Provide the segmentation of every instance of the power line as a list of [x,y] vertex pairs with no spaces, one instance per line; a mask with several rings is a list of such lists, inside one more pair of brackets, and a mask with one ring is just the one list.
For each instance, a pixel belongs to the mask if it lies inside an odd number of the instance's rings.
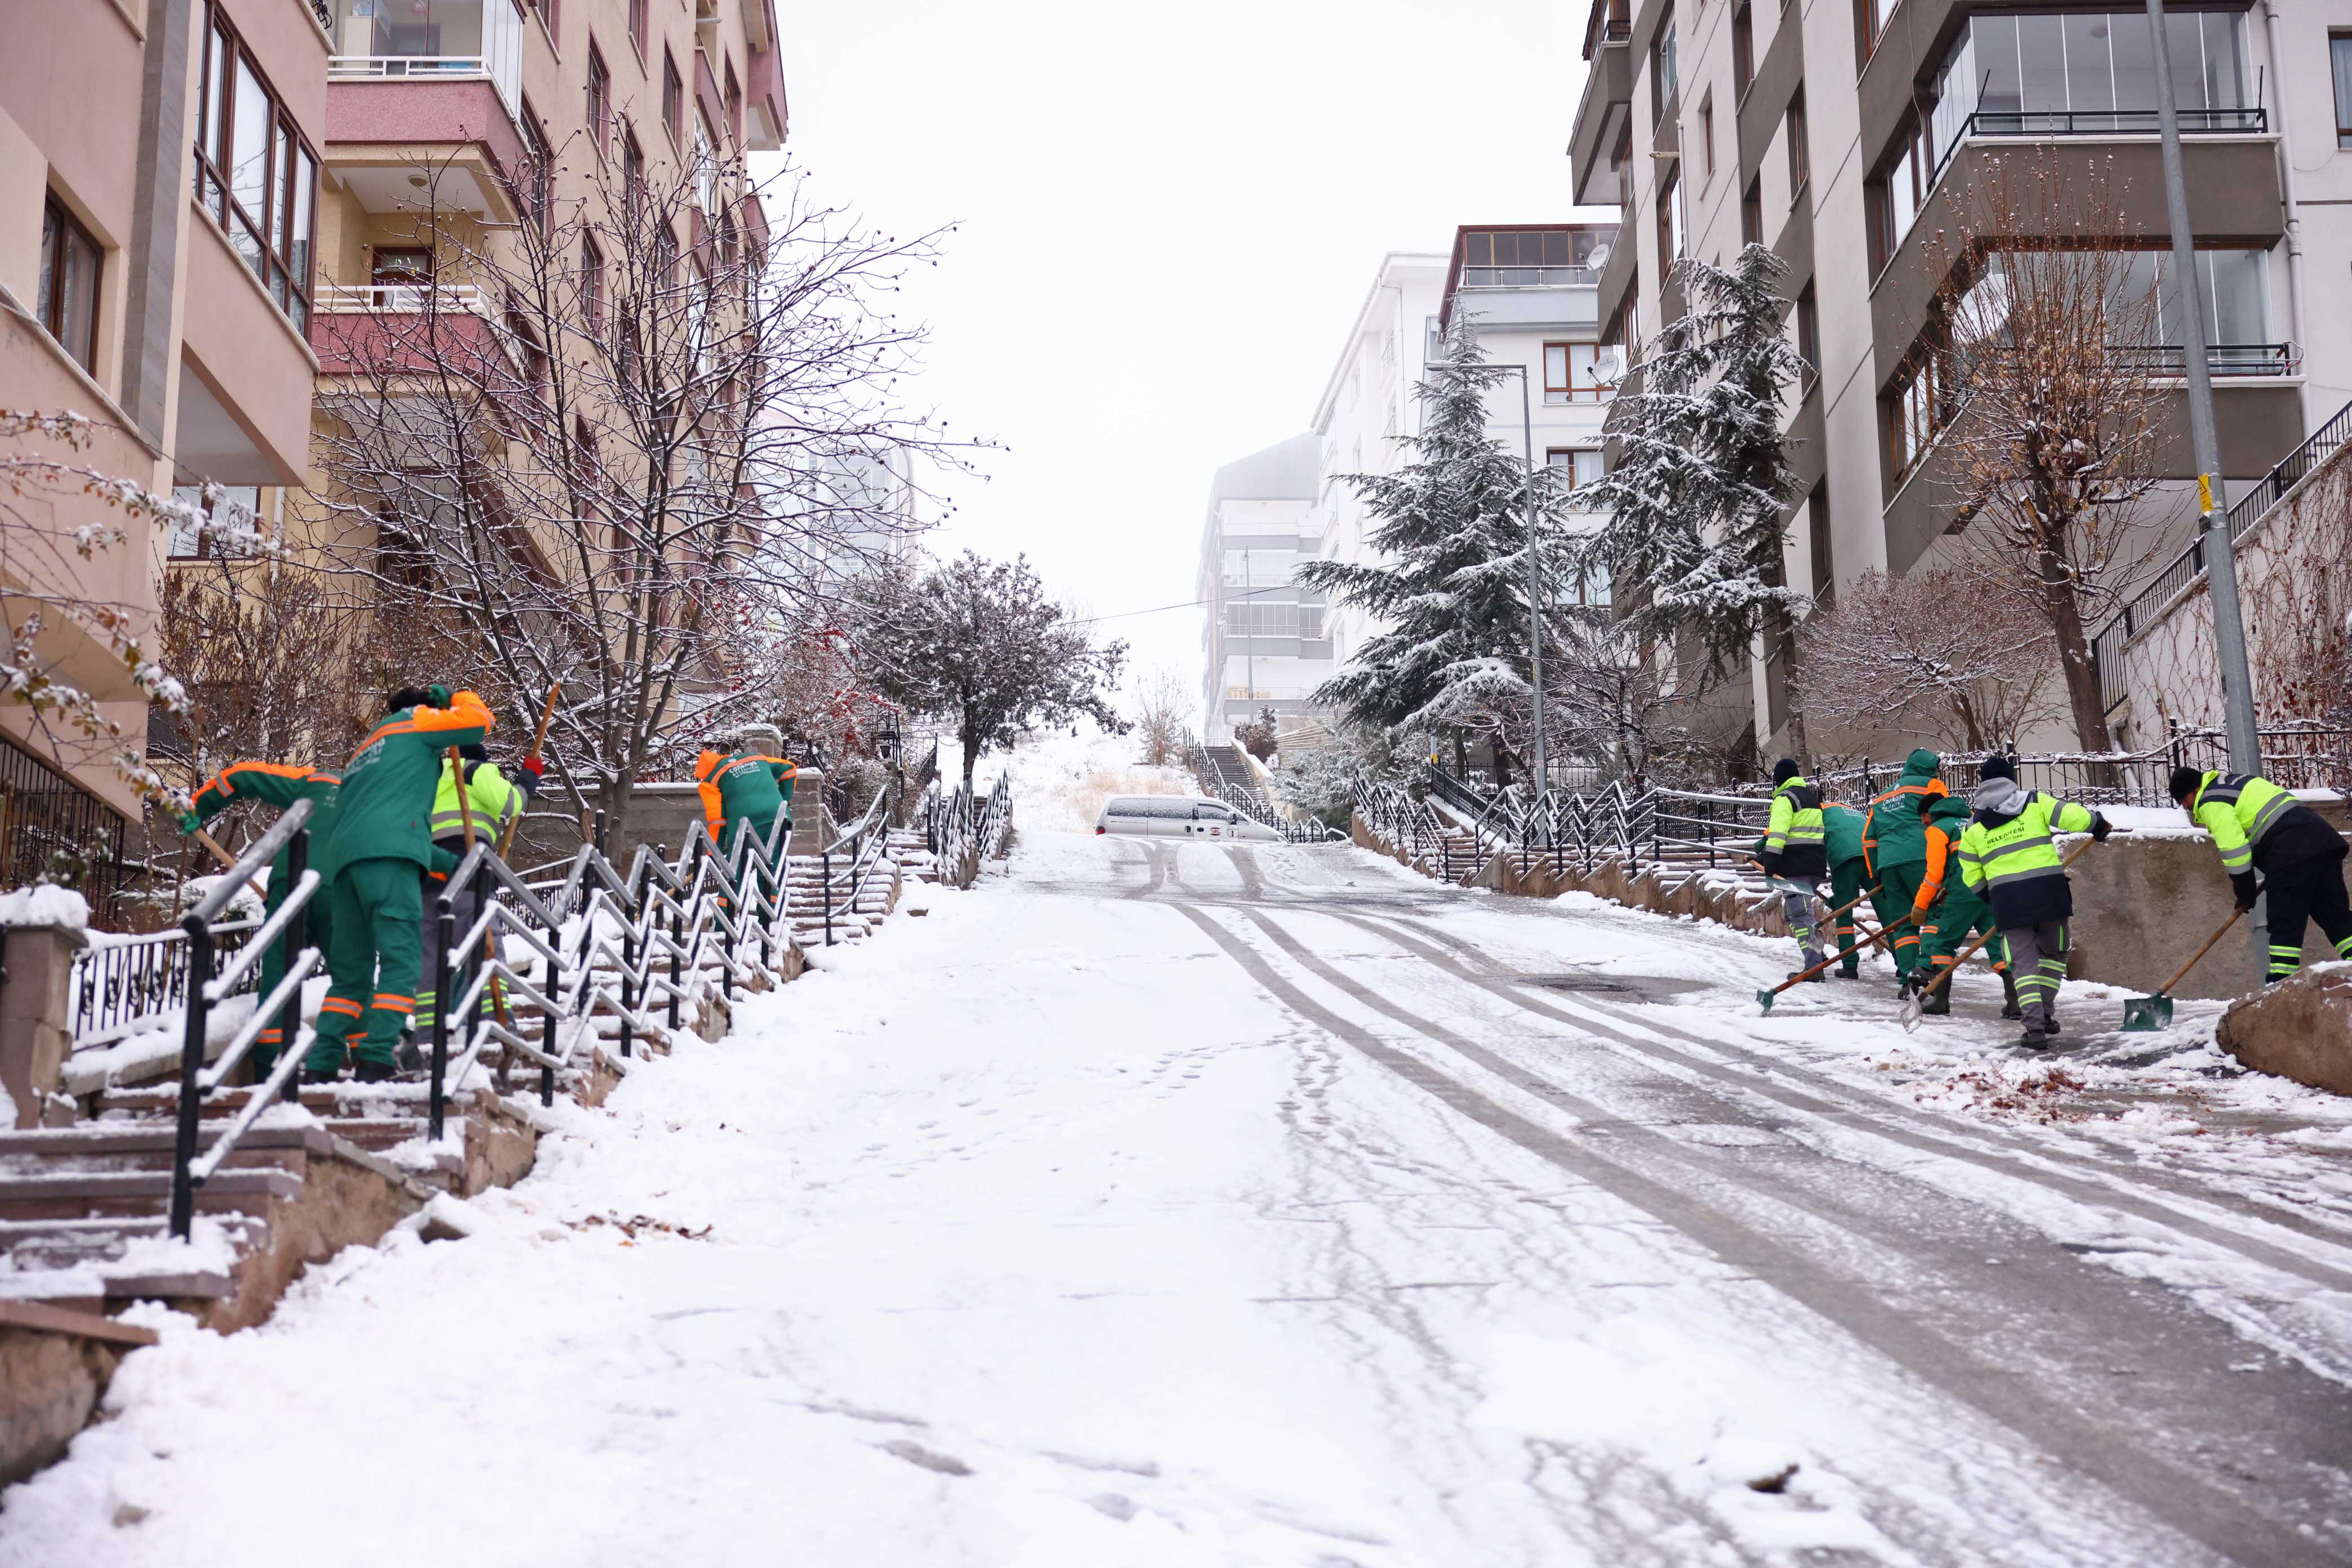
[[[1114,619],[1127,618],[1164,612],[1179,608],[1203,607],[1221,601],[1202,599],[1142,609],[1078,618],[1076,624],[1089,624]],[[1297,593],[1299,589],[1296,584],[1283,584],[1265,588],[1223,595],[1223,601],[1255,597],[1270,593]]]

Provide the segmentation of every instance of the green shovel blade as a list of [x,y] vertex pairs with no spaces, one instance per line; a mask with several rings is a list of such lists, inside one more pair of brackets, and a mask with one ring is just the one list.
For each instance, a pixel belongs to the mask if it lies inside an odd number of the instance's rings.
[[2122,1032],[2150,1032],[2168,1027],[2173,1018],[2173,1002],[2169,996],[2158,994],[2126,1000]]
[[1771,989],[1763,989],[1757,993],[1757,999],[1764,1013],[1769,1014],[1778,993]]

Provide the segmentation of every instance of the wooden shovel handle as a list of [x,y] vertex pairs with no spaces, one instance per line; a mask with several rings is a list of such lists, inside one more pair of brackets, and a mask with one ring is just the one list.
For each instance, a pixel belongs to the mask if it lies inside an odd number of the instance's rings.
[[[528,756],[536,761],[542,756],[544,742],[561,688],[560,681],[551,685],[539,719],[532,745]],[[499,851],[502,858],[507,858],[522,815],[519,809],[515,817],[507,825],[499,846]]]
[[[215,857],[225,868],[234,869],[237,860],[206,831],[199,826],[192,836]],[[248,887],[258,895],[267,898],[267,889],[261,881],[256,879],[248,881]]]
[[[1847,950],[1842,950],[1822,962],[1773,988],[1772,994],[1777,994],[1843,961],[1847,954]],[[1890,923],[1884,929],[1872,933],[1867,941],[1850,951],[1856,955],[1870,950],[1902,926],[1911,923],[1915,916],[1906,914],[1903,919]]]
[[2187,975],[2248,910],[2234,907],[2230,916],[2207,940],[2192,957],[2168,980],[2156,992],[2156,995],[2165,995]]

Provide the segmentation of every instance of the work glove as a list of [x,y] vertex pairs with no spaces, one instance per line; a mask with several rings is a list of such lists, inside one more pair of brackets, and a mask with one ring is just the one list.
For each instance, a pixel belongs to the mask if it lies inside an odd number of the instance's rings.
[[193,837],[202,827],[202,820],[194,810],[183,810],[177,814],[175,824],[182,837]]
[[523,759],[520,764],[522,769],[535,778],[542,777],[545,770],[545,764],[542,757],[530,756]]
[[2113,832],[2113,826],[2103,815],[2095,812],[2091,833],[2094,841],[2101,843],[2105,842]]
[[446,710],[451,706],[452,700],[450,689],[444,685],[436,683],[428,686],[427,692],[431,705],[437,709]]
[[2261,889],[2254,873],[2250,870],[2232,875],[2230,879],[2235,898],[2236,908],[2242,911],[2251,910],[2257,901]]
[[1780,875],[1780,858],[1778,853],[1767,851],[1759,858],[1766,876],[1776,878]]

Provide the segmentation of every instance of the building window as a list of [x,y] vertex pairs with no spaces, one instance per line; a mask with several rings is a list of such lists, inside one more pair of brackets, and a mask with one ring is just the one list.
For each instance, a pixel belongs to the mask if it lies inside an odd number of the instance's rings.
[[371,285],[381,288],[429,286],[433,280],[435,269],[433,252],[429,247],[377,247],[373,249],[371,260]]
[[1670,269],[1674,262],[1685,254],[1686,236],[1678,167],[1670,172],[1657,196],[1658,241],[1662,270]]
[[592,335],[601,334],[604,318],[604,259],[593,238],[583,235],[580,259],[579,291],[582,315]]
[[683,84],[673,58],[666,47],[664,53],[662,100],[663,122],[674,146],[679,144],[682,130]]
[[1947,379],[1935,354],[1922,354],[1901,374],[1888,397],[1888,424],[1891,468],[1898,482],[1911,471],[1947,422],[1950,413]]
[[1601,451],[1595,448],[1551,448],[1547,451],[1547,464],[1556,481],[1563,488],[1572,491],[1597,483],[1603,474]]
[[[175,486],[173,499],[199,511],[221,526],[258,531],[258,487],[218,487],[220,500],[211,507],[205,504],[204,486]],[[168,527],[167,555],[175,560],[237,558],[251,553],[250,548],[241,548],[205,528],[174,519]]]
[[223,16],[209,1],[205,6],[194,183],[197,200],[225,229],[234,248],[299,331],[307,331],[311,290],[311,255],[319,168],[317,158]]
[[1463,235],[1463,269],[1458,286],[1468,288],[1533,286],[1589,280],[1573,269],[1590,266],[1593,247],[1602,237],[1592,229],[1465,231]]
[[1652,46],[1651,67],[1654,127],[1661,121],[1666,105],[1674,99],[1676,89],[1675,40],[1674,22],[1670,16],[1662,26]]
[[2339,148],[2352,148],[2352,34],[2333,34],[2329,38]]
[[1817,606],[1826,609],[1835,602],[1835,574],[1826,480],[1816,485],[1808,497],[1806,506],[1811,549],[1811,593]]
[[1809,281],[1798,295],[1794,311],[1796,332],[1796,351],[1805,364],[1799,388],[1801,393],[1809,391],[1819,381],[1821,358],[1817,300],[1813,285]]
[[1881,182],[1883,193],[1878,265],[1890,260],[1916,222],[1925,202],[1935,171],[1923,127],[1916,118],[1906,117],[1900,147]]
[[1809,177],[1809,155],[1807,144],[1804,95],[1801,89],[1792,98],[1786,114],[1790,185],[1793,203],[1797,195],[1802,191]]
[[724,65],[724,104],[731,146],[740,150],[743,140],[742,95],[730,58]]
[[1893,7],[1889,0],[1855,0],[1855,14],[1858,64],[1866,65],[1874,51],[1875,45],[1882,35],[1887,15]]
[[633,226],[643,201],[645,180],[644,154],[633,132],[625,130],[623,133],[622,153],[624,209],[626,221]]
[[600,157],[606,155],[608,149],[608,130],[611,104],[611,81],[609,70],[592,38],[589,49],[587,70],[587,128],[592,142]]
[[543,239],[551,232],[552,193],[551,155],[537,117],[526,99],[522,106],[521,127],[524,144],[524,165],[516,193],[526,216]]
[[545,26],[551,40],[560,50],[561,41],[561,0],[540,0],[540,6]]
[[1741,199],[1741,232],[1743,244],[1761,244],[1763,239],[1760,176],[1749,184]]
[[1703,99],[1698,116],[1705,176],[1711,181],[1717,167],[1715,142],[1715,117],[1711,90]]
[[103,252],[98,243],[53,195],[45,201],[37,300],[39,320],[46,330],[86,372],[96,373],[97,324]]
[[1734,9],[1731,24],[1735,99],[1742,99],[1754,79],[1753,37],[1752,12],[1748,0],[1742,0]]
[[1552,342],[1544,344],[1545,403],[1602,402],[1613,389],[1615,375],[1615,355],[1600,344],[1588,342]]
[[647,37],[647,0],[627,0],[628,34],[641,58],[645,55]]

